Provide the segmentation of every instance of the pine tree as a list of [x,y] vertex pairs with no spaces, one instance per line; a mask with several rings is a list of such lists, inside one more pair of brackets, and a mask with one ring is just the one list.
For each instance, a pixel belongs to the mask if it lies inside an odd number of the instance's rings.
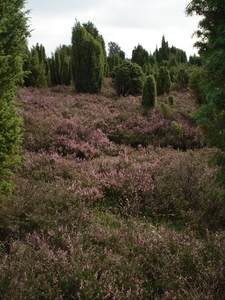
[[13,186],[12,177],[12,173],[17,165],[20,161],[21,125],[21,119],[15,105],[14,99],[17,85],[20,84],[23,78],[23,63],[22,58],[26,49],[26,39],[29,35],[26,13],[24,10],[24,0],[6,0],[0,2],[0,12],[1,16],[0,21],[0,66],[1,64],[0,73],[0,199],[8,192],[11,191]]

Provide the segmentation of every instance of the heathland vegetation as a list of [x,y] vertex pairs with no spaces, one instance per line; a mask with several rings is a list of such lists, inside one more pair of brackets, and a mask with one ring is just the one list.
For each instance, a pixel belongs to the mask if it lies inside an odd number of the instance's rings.
[[[225,292],[225,272],[224,149],[224,96],[223,63],[218,61],[224,53],[221,24],[225,21],[217,16],[223,15],[225,7],[215,1],[192,1],[187,8],[187,14],[196,13],[204,16],[197,35],[207,43],[199,42],[199,56],[194,55],[187,59],[185,52],[172,46],[162,37],[161,47],[150,54],[140,45],[134,48],[131,60],[125,59],[125,54],[115,42],[110,42],[106,53],[104,40],[93,23],[89,22],[81,25],[77,20],[72,31],[72,44],[60,46],[50,58],[46,57],[44,46],[38,44],[29,50],[24,42],[27,36],[26,13],[21,13],[24,1],[8,1],[0,6],[0,11],[6,13],[1,24],[0,40],[1,82],[2,95],[0,101],[0,160],[0,299],[8,300],[41,299],[144,299],[168,299],[172,300],[223,299]],[[10,22],[21,18],[21,29],[14,32]],[[6,51],[11,44],[11,53]]]

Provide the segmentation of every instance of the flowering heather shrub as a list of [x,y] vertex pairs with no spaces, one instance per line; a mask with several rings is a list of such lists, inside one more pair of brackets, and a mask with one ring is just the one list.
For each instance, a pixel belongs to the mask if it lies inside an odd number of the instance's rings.
[[[101,100],[108,101],[104,96],[98,99],[96,95],[92,95],[93,103],[88,103],[88,95],[76,95],[46,92],[43,97],[43,92],[36,90],[23,89],[19,96],[19,100],[21,103],[20,111],[24,118],[24,147],[30,151],[46,151],[51,153],[56,152],[63,156],[72,154],[76,157],[83,159],[89,159],[98,156],[100,152],[105,151],[109,154],[115,155],[117,152],[116,147],[110,142],[105,134],[97,127],[96,120],[101,121],[103,115],[108,113],[108,108],[105,112],[98,105]],[[90,121],[94,127],[90,127]],[[98,113],[100,117],[98,119]]]
[[214,230],[223,226],[225,220],[221,214],[223,206],[218,197],[219,191],[212,183],[214,179],[215,170],[208,167],[205,157],[210,155],[209,150],[205,149],[197,151],[179,152],[169,149],[162,150],[142,149],[140,158],[137,153],[134,157],[122,153],[119,158],[100,165],[99,169],[95,175],[97,180],[98,186],[104,197],[99,200],[101,204],[116,213],[127,216],[140,217],[146,217],[155,222],[162,220],[184,227],[188,226],[190,228],[203,235],[206,228]]
[[224,234],[213,235],[208,234],[206,242],[196,239],[192,233],[185,235],[161,226],[156,228],[145,222],[130,221],[129,223],[107,214],[103,216],[97,215],[85,227],[79,227],[68,225],[57,226],[54,230],[39,234],[35,232],[26,236],[23,241],[13,241],[10,245],[10,253],[5,255],[1,252],[2,262],[0,273],[1,282],[0,291],[4,299],[96,299],[218,299],[222,299],[225,287],[221,283],[225,280],[222,262],[224,258],[223,244]]
[[[98,156],[103,152],[109,155],[117,155],[117,145],[126,144],[136,148],[140,143],[144,147],[151,145],[166,147],[170,145],[183,150],[201,147],[201,136],[197,129],[187,118],[183,118],[177,112],[177,107],[183,112],[181,113],[188,115],[191,109],[190,98],[184,93],[184,99],[179,99],[183,106],[181,109],[178,99],[172,108],[162,101],[156,110],[149,112],[148,116],[142,114],[141,109],[140,98],[131,96],[126,98],[110,99],[102,95],[84,95],[73,94],[68,87],[68,95],[64,92],[60,93],[52,93],[48,90],[42,91],[25,89],[20,93],[19,98],[21,105],[20,111],[24,119],[24,146],[27,150],[36,151],[44,150],[50,152],[56,152],[63,156],[72,154],[76,157],[84,159],[89,159]],[[183,126],[183,132],[177,132],[172,125],[173,121]],[[169,114],[165,112],[164,106],[170,110]],[[182,97],[177,94],[176,98]]]
[[[223,204],[219,201],[221,191],[214,183],[216,168],[210,168],[207,162],[213,155],[214,149],[198,148],[200,141],[195,127],[183,115],[188,116],[191,109],[188,94],[173,93],[177,100],[171,108],[171,118],[165,118],[159,106],[151,114],[142,115],[139,97],[109,98],[105,96],[114,94],[104,86],[104,95],[90,95],[74,94],[70,88],[58,87],[52,92],[48,90],[23,89],[20,94],[20,111],[25,120],[23,149],[24,155],[24,162],[15,177],[16,190],[3,201],[0,214],[0,298],[7,300],[42,299],[132,299],[159,299],[223,299],[225,293],[224,284],[225,280],[224,223]],[[127,145],[118,140],[118,145],[109,139],[110,134],[116,138],[116,131],[127,138]],[[135,136],[136,147],[132,148],[129,141]],[[138,143],[142,136],[147,139],[146,144]],[[167,97],[161,97],[159,101],[167,103]],[[187,151],[174,150],[185,146]]]

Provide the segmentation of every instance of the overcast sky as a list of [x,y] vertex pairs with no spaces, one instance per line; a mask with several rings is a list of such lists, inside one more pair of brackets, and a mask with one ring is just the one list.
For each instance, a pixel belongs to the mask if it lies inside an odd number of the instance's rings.
[[29,15],[30,21],[30,29],[32,29],[32,35],[29,39],[29,48],[37,43],[42,44],[45,48],[47,56],[51,56],[57,47],[64,44],[67,45],[71,44],[72,27],[74,26],[76,18],[81,24],[90,21],[95,25],[105,41],[107,50],[108,42],[112,41],[117,43],[126,54],[126,58],[131,58],[132,50],[139,44],[143,46],[149,53],[154,53],[156,46],[160,47],[163,34],[170,47],[174,46],[187,52],[187,57],[198,52],[193,46],[195,39],[191,36],[196,29],[200,18],[194,17],[186,17],[185,13],[185,9],[190,0],[27,0],[26,4],[26,8],[31,10]]

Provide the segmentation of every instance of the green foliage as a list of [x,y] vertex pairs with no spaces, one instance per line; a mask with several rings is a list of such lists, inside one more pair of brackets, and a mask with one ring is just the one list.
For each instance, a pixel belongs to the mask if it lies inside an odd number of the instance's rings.
[[180,90],[187,88],[189,79],[189,75],[187,71],[187,65],[181,64],[183,65],[179,65],[176,69],[175,67],[174,73],[173,80],[177,88]]
[[24,0],[14,1],[8,0],[0,2],[0,11],[1,15],[0,22],[0,73],[0,198],[12,189],[12,172],[14,168],[20,161],[20,150],[21,136],[20,132],[21,128],[21,119],[15,107],[14,99],[15,95],[16,86],[22,82],[23,76],[23,63],[22,61],[23,53],[26,49],[26,39],[29,34],[27,23],[26,12],[23,11],[24,5]]
[[45,48],[41,45],[37,44],[35,47],[33,46],[30,51],[28,50],[25,68],[25,71],[29,74],[25,76],[24,80],[24,84],[25,86],[29,86],[41,88],[44,88],[48,86],[48,82],[47,77],[48,79],[48,73],[47,58],[45,52]]
[[104,75],[105,77],[108,71],[107,61],[106,48],[104,39],[102,35],[100,35],[98,30],[92,22],[88,21],[87,23],[83,23],[82,26],[86,29],[88,33],[92,36],[101,44],[103,53],[104,67]]
[[140,67],[141,66],[145,74],[149,74],[150,72],[151,66],[149,60],[149,55],[147,51],[142,46],[138,44],[138,46],[134,48],[132,52],[132,56],[131,60],[133,63],[137,63]]
[[138,95],[142,94],[143,83],[144,79],[144,75],[142,69],[138,64],[127,61],[123,61],[123,63],[119,65],[114,68],[111,75],[112,77],[112,84],[116,91],[118,96],[119,95],[125,96],[128,95]]
[[111,41],[108,44],[108,54],[109,58],[111,56],[118,55],[123,61],[125,58],[125,52],[121,50],[120,46],[116,43]]
[[168,99],[170,104],[170,105],[174,105],[174,96],[173,95],[169,95]]
[[185,52],[184,51],[173,46],[169,49],[170,54],[171,54],[175,55],[176,59],[177,62],[183,64],[181,63],[186,63],[187,61],[187,57]]
[[59,47],[55,50],[55,52],[49,60],[48,58],[48,65],[50,70],[51,80],[51,85],[53,86],[60,85],[64,85],[68,86],[71,84],[72,80],[72,72],[71,51],[71,46],[68,46],[64,45]]
[[165,61],[169,59],[169,49],[168,42],[165,41],[165,37],[163,35],[161,43],[161,47],[158,49],[157,47],[156,49],[154,53],[154,54],[156,58],[157,63],[161,64],[164,60]]
[[118,54],[114,54],[112,55],[111,55],[107,57],[108,69],[108,75],[110,76],[112,71],[115,66],[117,66],[123,62],[123,61],[119,55]]
[[198,105],[202,105],[202,104],[206,103],[206,97],[204,91],[204,83],[203,85],[204,79],[204,69],[200,67],[195,66],[190,69],[189,76],[189,81],[188,85],[195,100]]
[[170,93],[171,87],[171,81],[169,72],[167,68],[162,66],[159,69],[156,79],[157,87],[157,94],[159,95],[163,95],[165,93]]
[[192,65],[199,66],[199,68],[202,64],[202,62],[200,56],[197,56],[195,53],[194,55],[189,57],[189,64]]
[[[224,157],[225,145],[225,78],[224,76],[225,62],[224,58],[225,54],[225,17],[224,19],[225,11],[225,6],[223,1],[213,0],[194,0],[189,3],[186,9],[187,14],[191,16],[194,12],[202,17],[196,32],[198,39],[194,46],[198,47],[200,56],[203,62],[204,78],[203,83],[204,87],[204,91],[207,101],[201,105],[197,113],[198,123],[205,128],[205,137],[209,145],[218,148],[221,153],[220,157]],[[215,159],[217,164],[219,162],[222,172],[224,172],[224,159],[220,160]],[[225,188],[225,176],[223,176],[223,180],[219,180],[220,184]]]
[[149,108],[153,108],[156,106],[157,96],[156,83],[155,79],[153,75],[148,75],[146,79],[144,85],[142,95],[142,102],[141,102],[144,107]]
[[170,119],[172,114],[171,109],[171,108],[168,104],[164,102],[160,102],[160,108],[163,115],[165,119]]
[[[186,53],[184,51],[173,46],[171,47],[169,47],[168,43],[165,39],[165,35],[164,37],[163,35],[161,43],[161,47],[158,49],[157,47],[153,55],[154,55],[157,62],[160,66],[164,65],[165,67],[165,62],[167,62],[171,59],[171,55],[175,57],[176,63],[186,63],[187,61]],[[171,61],[170,64],[172,63]]]
[[174,131],[178,133],[182,133],[183,132],[183,128],[182,124],[177,123],[176,121],[172,121],[171,125]]
[[108,55],[107,59],[108,69],[108,74],[106,75],[110,76],[112,71],[114,67],[122,63],[125,59],[125,52],[121,50],[120,46],[116,43],[111,41],[111,42],[108,43]]
[[[101,90],[103,82],[105,71],[105,57],[103,47],[103,41],[102,37],[97,35],[97,29],[93,28],[88,24],[90,26],[83,26],[77,21],[73,28],[72,33],[72,70],[73,76],[74,86],[77,92],[92,93],[97,93]],[[89,34],[93,32],[93,35]]]

